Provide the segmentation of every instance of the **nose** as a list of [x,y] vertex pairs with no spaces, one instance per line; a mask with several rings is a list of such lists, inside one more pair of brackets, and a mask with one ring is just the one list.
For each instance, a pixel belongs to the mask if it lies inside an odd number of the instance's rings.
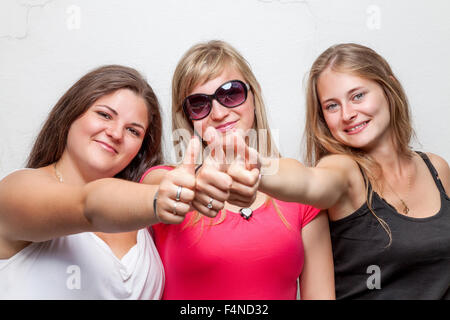
[[219,103],[214,99],[213,99],[212,103],[212,108],[211,113],[210,115],[212,120],[217,121],[221,120],[226,117],[229,114],[230,110],[231,109],[224,106]]
[[357,115],[357,113],[356,111],[350,103],[347,103],[342,105],[342,116],[343,120],[347,122],[355,119]]
[[110,123],[107,127],[105,131],[106,134],[114,140],[116,141],[120,141],[122,139],[123,135],[123,130],[121,125],[116,123]]

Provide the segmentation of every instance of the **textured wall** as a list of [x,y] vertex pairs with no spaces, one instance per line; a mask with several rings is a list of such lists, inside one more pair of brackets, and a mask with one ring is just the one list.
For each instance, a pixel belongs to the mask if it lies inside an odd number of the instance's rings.
[[271,126],[276,132],[283,155],[300,159],[302,155],[300,145],[304,122],[304,96],[303,79],[314,58],[330,45],[340,42],[357,42],[374,48],[388,60],[407,91],[411,105],[418,141],[414,145],[423,150],[438,153],[450,162],[450,33],[450,0],[425,1],[351,0],[340,1],[324,0],[235,0],[149,1],[99,0],[93,1],[69,0],[1,0],[0,5],[0,179],[12,170],[23,166],[33,140],[48,112],[62,94],[80,77],[93,68],[104,64],[117,63],[135,67],[144,74],[157,93],[164,110],[166,146],[171,149],[170,124],[170,86],[172,73],[179,58],[194,43],[215,38],[226,40],[240,50],[250,63],[263,88]]

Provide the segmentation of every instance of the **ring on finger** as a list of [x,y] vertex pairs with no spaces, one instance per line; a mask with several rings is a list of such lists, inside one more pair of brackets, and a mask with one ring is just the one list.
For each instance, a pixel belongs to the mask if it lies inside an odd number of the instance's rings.
[[174,202],[173,209],[172,213],[175,215],[177,215],[177,211],[176,210],[178,203],[179,202]]
[[178,186],[177,189],[176,197],[175,199],[176,201],[180,201],[181,194],[182,190],[182,186]]
[[209,209],[212,209],[213,208],[212,201],[213,203],[213,198],[211,198],[210,197],[209,202],[206,207]]

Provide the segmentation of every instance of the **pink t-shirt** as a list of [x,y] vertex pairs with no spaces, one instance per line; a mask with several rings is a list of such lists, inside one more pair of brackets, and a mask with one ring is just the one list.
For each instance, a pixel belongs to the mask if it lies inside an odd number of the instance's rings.
[[[155,243],[164,265],[166,278],[163,299],[205,299],[296,299],[296,279],[300,276],[304,261],[304,254],[301,229],[318,214],[319,210],[307,205],[285,202],[273,199],[290,226],[285,225],[270,201],[255,210],[249,220],[245,220],[240,214],[226,210],[225,220],[215,225],[211,225],[221,220],[222,211],[213,219],[205,217],[194,225],[190,223],[193,212],[188,213],[184,221],[178,225],[157,224],[153,226]],[[170,167],[158,166],[148,170],[141,180],[152,170],[164,168],[170,170]]]

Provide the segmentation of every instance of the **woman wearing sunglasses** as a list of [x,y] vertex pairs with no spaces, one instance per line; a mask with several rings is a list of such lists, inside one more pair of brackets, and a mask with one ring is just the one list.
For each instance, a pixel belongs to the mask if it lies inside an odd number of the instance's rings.
[[152,200],[157,188],[135,183],[148,167],[162,162],[161,141],[161,118],[157,98],[152,89],[136,70],[125,67],[113,65],[99,68],[85,75],[68,90],[53,108],[39,135],[31,152],[26,169],[16,171],[0,181],[0,299],[159,299],[162,293],[164,282],[163,268],[152,239],[145,227],[157,221],[153,211]]
[[[153,228],[157,247],[165,267],[166,283],[163,299],[296,299],[297,278],[300,284],[300,295],[302,299],[334,299],[334,286],[332,257],[327,218],[315,208],[301,204],[283,202],[256,191],[259,183],[259,170],[256,164],[250,165],[246,155],[238,156],[228,167],[224,160],[227,155],[225,151],[231,147],[250,152],[249,147],[240,145],[253,129],[258,141],[258,151],[264,155],[277,154],[268,125],[259,85],[246,61],[234,48],[221,40],[198,44],[189,49],[178,63],[172,82],[172,120],[173,130],[185,130],[202,138],[204,148],[209,148],[211,153],[195,173],[193,166],[185,171],[185,176],[196,177],[195,188],[190,189],[182,185],[161,186],[159,192],[170,195],[156,201],[157,215],[168,220],[167,214],[177,216],[177,203],[190,204],[195,210],[187,214],[184,222],[179,225],[156,224]],[[173,174],[170,167],[156,167],[149,170],[142,179],[145,184],[160,184],[163,177]],[[193,191],[195,199],[189,203],[182,196]],[[160,213],[159,206],[167,210]],[[188,153],[187,157],[192,158],[192,154]]]
[[294,159],[280,159],[278,175],[263,176],[260,190],[288,201],[300,201],[328,210],[335,266],[336,295],[338,299],[450,299],[450,201],[448,194],[450,187],[450,170],[446,161],[437,155],[412,151],[409,145],[413,132],[407,99],[402,87],[386,61],[372,49],[356,44],[341,44],[329,48],[319,56],[313,64],[309,76],[307,91],[307,103],[306,130],[308,163],[315,168],[306,168]]

